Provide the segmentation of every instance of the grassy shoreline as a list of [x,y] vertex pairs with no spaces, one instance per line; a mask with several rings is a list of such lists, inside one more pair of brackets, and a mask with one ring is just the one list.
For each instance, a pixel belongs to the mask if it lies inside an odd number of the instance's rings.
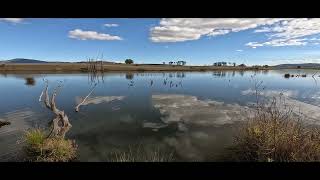
[[[227,70],[270,70],[273,68],[255,67],[243,67],[235,66],[237,67],[225,66],[189,66],[167,65],[156,65],[134,64],[104,64],[103,67],[104,71],[139,71],[137,72],[144,71],[204,71]],[[85,72],[87,67],[86,63],[24,63],[26,64],[20,63],[16,63],[12,64],[6,64],[0,66],[0,72],[6,72],[11,71],[9,72],[20,71],[57,71],[68,72],[72,71],[79,72]]]

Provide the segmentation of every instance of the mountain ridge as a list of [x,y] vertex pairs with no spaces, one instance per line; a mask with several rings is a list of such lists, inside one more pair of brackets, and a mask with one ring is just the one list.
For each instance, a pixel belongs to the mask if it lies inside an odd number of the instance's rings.
[[281,64],[273,66],[273,67],[280,68],[299,68],[297,67],[304,68],[320,68],[320,63],[298,63],[294,64]]
[[46,61],[38,60],[34,59],[18,58],[13,58],[15,59],[5,60],[0,62],[11,63],[49,63]]

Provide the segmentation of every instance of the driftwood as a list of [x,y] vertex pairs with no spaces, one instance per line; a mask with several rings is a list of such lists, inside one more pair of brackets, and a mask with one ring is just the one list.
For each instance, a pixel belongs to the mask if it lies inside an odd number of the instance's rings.
[[72,126],[69,122],[69,120],[66,114],[62,111],[57,108],[55,102],[55,98],[57,94],[58,89],[62,86],[60,85],[54,89],[54,91],[51,97],[51,101],[49,100],[48,87],[48,82],[46,79],[46,84],[45,88],[42,92],[40,96],[39,101],[43,100],[42,99],[43,94],[44,96],[44,103],[47,108],[53,112],[56,116],[53,120],[52,123],[52,129],[49,135],[49,137],[60,137],[64,138],[66,133]]
[[82,102],[81,102],[75,107],[75,111],[78,112],[79,112],[79,109],[80,107],[87,99],[92,93],[94,90],[97,84],[98,83],[96,83],[91,90],[88,95],[84,98]]

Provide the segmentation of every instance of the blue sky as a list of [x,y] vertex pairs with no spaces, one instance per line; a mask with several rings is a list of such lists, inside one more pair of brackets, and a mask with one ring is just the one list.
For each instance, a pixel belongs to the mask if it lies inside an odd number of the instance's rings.
[[198,65],[211,64],[217,61],[223,61],[250,64],[268,64],[314,62],[320,62],[320,19],[273,19],[269,18],[251,19],[238,18],[216,19],[135,19],[131,18],[113,19],[104,18],[94,19],[90,18],[86,19],[40,19],[0,18],[0,59],[4,60],[15,58],[28,58],[51,61],[78,61],[99,56],[103,53],[104,59],[112,61],[123,61],[128,57],[139,63],[159,63],[178,60],[185,60],[189,64]]

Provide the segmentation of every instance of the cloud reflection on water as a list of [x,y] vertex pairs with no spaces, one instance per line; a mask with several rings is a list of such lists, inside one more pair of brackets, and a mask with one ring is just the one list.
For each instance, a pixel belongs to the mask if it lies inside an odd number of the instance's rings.
[[[269,99],[270,100],[271,98],[275,98],[279,104],[278,104],[280,111],[284,107],[288,107],[292,109],[293,113],[294,113],[299,116],[307,123],[320,125],[320,107],[306,102],[304,102],[298,99],[298,91],[288,90],[265,90],[260,93],[260,95]],[[243,95],[254,95],[255,91],[251,89],[248,89],[242,92]],[[310,94],[309,93],[308,98],[315,98],[318,96],[315,94]]]

